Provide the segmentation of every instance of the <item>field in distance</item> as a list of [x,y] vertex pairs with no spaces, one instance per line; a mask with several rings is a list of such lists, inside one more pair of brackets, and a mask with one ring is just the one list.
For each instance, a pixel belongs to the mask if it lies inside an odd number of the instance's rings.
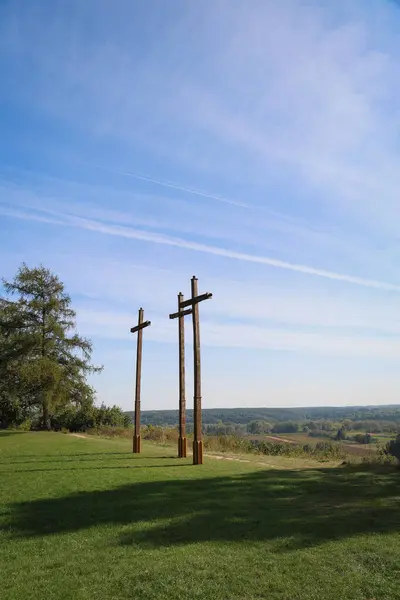
[[[361,444],[354,442],[347,441],[337,442],[328,437],[322,437],[315,436],[311,437],[305,433],[300,432],[298,433],[292,433],[251,436],[252,439],[257,439],[258,441],[262,441],[275,443],[279,442],[299,445],[303,445],[307,444],[313,446],[320,442],[340,443],[343,448],[350,455],[361,456],[365,456],[377,450],[377,443]],[[378,440],[383,444],[393,438],[393,436],[376,435],[372,435],[374,443]],[[347,435],[352,436],[360,432],[349,431]]]
[[273,600],[338,600],[397,600],[400,565],[399,510],[400,483],[398,472],[388,469],[374,470],[370,467],[322,468],[280,457],[264,457],[269,466],[259,461],[219,460],[207,456],[203,466],[193,466],[190,459],[176,459],[176,448],[145,443],[141,456],[131,454],[131,440],[109,440],[56,433],[21,433],[0,431],[0,547],[1,595],[8,600],[33,599],[102,600],[143,599],[250,600],[266,598]]

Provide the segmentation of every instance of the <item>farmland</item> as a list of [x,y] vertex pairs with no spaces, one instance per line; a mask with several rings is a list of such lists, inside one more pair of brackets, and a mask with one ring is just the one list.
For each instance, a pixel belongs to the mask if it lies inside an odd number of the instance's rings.
[[[279,442],[280,439],[282,443],[301,445],[309,445],[314,446],[319,442],[333,441],[326,437],[311,437],[304,433],[286,433],[284,434],[280,434],[257,436],[257,440],[263,440],[267,442]],[[369,455],[377,450],[377,445],[373,443],[371,444],[361,444],[345,441],[339,443],[344,451],[351,456],[359,456],[361,457]],[[376,439],[378,439],[383,443],[387,442],[390,438],[390,436],[376,436]],[[340,442],[332,442],[336,444]],[[350,435],[353,432],[349,432]]]
[[145,443],[143,454],[132,456],[130,440],[106,440],[53,433],[18,433],[7,431],[0,433],[1,486],[0,493],[0,567],[2,575],[2,596],[8,600],[45,598],[104,599],[141,598],[251,599],[258,598],[310,600],[318,598],[352,600],[393,600],[398,597],[398,575],[400,568],[399,511],[400,484],[397,471],[325,467],[267,456],[268,464],[258,460],[246,462],[217,460],[207,457],[204,466],[192,467],[191,459],[177,460],[174,448]]

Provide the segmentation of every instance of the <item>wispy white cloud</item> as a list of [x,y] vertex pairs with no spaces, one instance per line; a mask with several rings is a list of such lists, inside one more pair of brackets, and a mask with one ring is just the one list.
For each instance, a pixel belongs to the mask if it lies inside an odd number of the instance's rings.
[[[319,355],[369,357],[396,361],[400,359],[400,336],[394,337],[383,337],[359,335],[338,335],[327,331],[315,333],[304,331],[296,331],[279,328],[269,328],[264,326],[239,323],[224,323],[207,320],[202,325],[202,341],[205,346],[298,352]],[[134,319],[134,314],[79,308],[79,323],[81,330],[89,335],[108,339],[129,340],[129,331]],[[146,332],[146,340],[167,343],[176,343],[176,323],[169,322],[165,314],[149,313],[145,316],[151,319],[152,325]],[[190,328],[187,343],[190,344]]]
[[273,211],[269,211],[264,207],[260,207],[236,200],[229,199],[216,195],[198,190],[192,189],[178,184],[157,179],[136,173],[103,166],[104,165],[92,165],[88,164],[87,166],[95,167],[108,172],[115,173],[164,187],[208,199],[223,203],[244,208],[251,208],[254,210],[260,210],[277,214]]
[[[220,319],[225,322],[255,324],[264,327],[277,326],[288,330],[323,331],[329,334],[333,329],[336,334],[373,336],[398,335],[400,331],[400,316],[397,293],[378,291],[371,295],[367,288],[338,285],[332,281],[327,287],[326,282],[316,279],[311,287],[308,280],[293,286],[290,281],[265,278],[243,280],[220,276],[201,266],[196,272],[199,277],[201,285],[214,294],[213,300],[202,307],[203,317],[214,322]],[[148,263],[141,265],[126,259],[113,259],[101,256],[96,257],[70,253],[53,257],[55,270],[62,274],[71,293],[85,297],[87,302],[82,306],[85,310],[106,311],[112,309],[114,313],[126,314],[133,310],[131,318],[135,318],[135,309],[141,304],[153,314],[167,314],[174,311],[177,291],[188,292],[191,273],[186,265],[180,264],[176,266],[162,269]],[[81,266],[78,272],[75,266],[78,262]]]
[[[151,243],[177,247],[187,250],[209,254],[225,258],[264,265],[305,274],[344,282],[361,286],[400,292],[400,285],[385,282],[366,279],[360,277],[338,273],[305,265],[291,263],[270,257],[264,256],[258,256],[200,243],[180,238],[142,230],[131,227],[104,224],[99,221],[76,217],[54,211],[57,218],[53,220],[45,218],[49,222],[55,224],[75,227],[98,233],[138,240]],[[9,209],[1,207],[2,214],[8,214],[19,218],[43,221],[43,217],[34,213],[20,211],[16,212]]]
[[[164,315],[185,280],[195,271],[216,296],[202,311],[203,342],[211,348],[242,347],[241,361],[249,349],[278,350],[308,356],[309,378],[317,377],[318,356],[359,357],[371,366],[369,359],[398,359],[400,260],[397,225],[399,221],[400,157],[398,139],[400,80],[398,37],[400,14],[392,3],[379,0],[329,3],[298,0],[278,2],[255,0],[186,3],[178,13],[160,3],[159,10],[148,15],[127,0],[121,0],[114,11],[107,2],[74,2],[66,15],[59,3],[44,3],[44,9],[18,0],[0,6],[0,99],[10,106],[22,107],[27,118],[48,120],[49,129],[56,128],[60,155],[48,157],[48,169],[66,173],[56,180],[25,176],[17,169],[13,185],[4,178],[0,186],[0,213],[5,218],[8,259],[11,251],[52,262],[77,299],[83,328],[119,345],[131,323],[130,309],[142,303],[154,315],[153,340],[175,341],[175,326]],[[303,398],[334,385],[332,377],[312,392],[313,381],[304,382]],[[18,248],[8,232],[22,226],[29,236]],[[44,225],[57,238],[57,254],[42,235]],[[174,271],[149,271],[145,269],[174,264]],[[141,267],[120,260],[128,255],[135,256]],[[298,387],[281,393],[287,398],[298,391]],[[347,383],[357,387],[355,374]],[[46,127],[41,127],[46,151]]]

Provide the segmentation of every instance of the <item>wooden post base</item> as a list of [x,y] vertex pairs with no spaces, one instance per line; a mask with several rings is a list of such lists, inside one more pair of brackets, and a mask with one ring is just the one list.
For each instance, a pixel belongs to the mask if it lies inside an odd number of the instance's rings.
[[139,435],[134,435],[133,438],[133,453],[140,453],[141,451],[141,436]]
[[196,465],[203,464],[203,442],[201,441],[194,441],[193,444],[193,464]]
[[185,437],[179,437],[178,440],[178,457],[181,458],[186,458],[187,456],[187,438]]

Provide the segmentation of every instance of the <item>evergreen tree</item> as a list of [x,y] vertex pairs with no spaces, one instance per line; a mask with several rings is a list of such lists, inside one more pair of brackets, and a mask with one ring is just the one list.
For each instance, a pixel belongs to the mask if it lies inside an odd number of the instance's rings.
[[93,403],[94,393],[86,381],[86,375],[102,370],[91,364],[92,345],[90,341],[78,335],[76,331],[75,312],[71,307],[71,298],[65,293],[64,286],[57,276],[42,266],[30,270],[24,263],[11,283],[3,279],[3,285],[10,298],[0,301],[0,375],[3,375],[3,382],[0,388],[0,398],[18,399],[19,405],[25,408],[32,407],[40,407],[42,424],[47,429],[51,429],[51,418],[57,408],[71,403],[83,405]]

